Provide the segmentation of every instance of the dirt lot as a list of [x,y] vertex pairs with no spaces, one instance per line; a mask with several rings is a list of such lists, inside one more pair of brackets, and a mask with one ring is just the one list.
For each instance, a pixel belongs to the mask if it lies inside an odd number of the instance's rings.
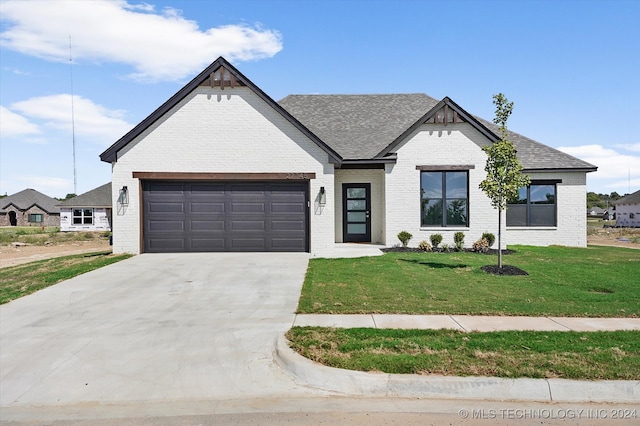
[[[90,252],[111,250],[108,240],[104,239],[95,239],[97,240],[62,242],[46,246],[33,245],[15,246],[12,245],[0,246],[0,268],[22,264],[43,259],[74,254],[78,254]],[[599,245],[614,246],[640,249],[640,229],[628,229],[606,228],[599,227],[597,228],[590,228],[587,240],[589,245]]]
[[111,250],[108,239],[96,239],[87,241],[74,241],[57,243],[50,245],[21,245],[17,246],[11,245],[0,246],[0,268],[17,265],[39,260],[68,255]]

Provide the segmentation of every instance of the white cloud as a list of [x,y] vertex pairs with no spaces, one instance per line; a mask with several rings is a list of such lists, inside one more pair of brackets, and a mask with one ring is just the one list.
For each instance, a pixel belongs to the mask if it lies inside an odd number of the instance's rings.
[[[599,192],[607,193],[606,189],[618,192],[622,194],[628,191],[630,186],[632,191],[640,185],[640,155],[622,153],[616,150],[596,144],[579,146],[563,147],[557,148],[561,151],[579,158],[597,166],[599,171],[588,174],[589,185],[590,189]],[[632,145],[624,145],[633,147],[638,145],[630,144]],[[592,183],[596,188],[591,188]]]
[[41,58],[60,62],[69,60],[69,36],[70,34],[74,61],[118,62],[130,65],[135,71],[129,76],[140,80],[169,81],[181,80],[197,72],[221,55],[232,61],[248,61],[273,56],[282,49],[281,34],[277,31],[263,28],[259,26],[227,25],[201,30],[196,22],[182,17],[179,10],[167,8],[161,13],[155,12],[153,6],[145,3],[131,4],[124,0],[62,1],[3,1],[2,19],[9,23],[6,30],[0,34],[0,40],[6,48]]
[[0,136],[5,137],[9,137],[30,135],[39,134],[40,130],[37,125],[31,122],[23,116],[16,113],[0,105]]
[[637,152],[640,152],[640,143],[630,143],[628,144],[618,144],[614,145],[614,147],[621,148],[625,150]]
[[[133,125],[122,119],[123,112],[118,110],[110,110],[87,99],[80,96],[74,96],[73,111],[75,135],[92,139],[99,144],[108,146],[131,129]],[[18,111],[32,120],[40,122],[42,126],[72,133],[72,118],[71,95],[67,94],[58,94],[49,96],[37,97],[11,104],[11,109]]]
[[[18,188],[32,188],[52,197],[55,197],[68,189],[73,184],[69,180],[62,178],[50,176],[36,175],[21,175],[15,178],[12,183]],[[17,189],[16,192],[20,190],[22,189]]]

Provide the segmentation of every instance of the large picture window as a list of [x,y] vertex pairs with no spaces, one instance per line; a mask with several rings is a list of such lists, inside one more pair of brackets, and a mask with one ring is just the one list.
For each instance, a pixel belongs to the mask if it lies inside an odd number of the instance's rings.
[[507,206],[506,219],[507,226],[556,226],[556,184],[547,182],[543,183],[537,183],[533,182],[529,186],[520,188],[518,197],[510,200]]
[[421,176],[421,226],[426,227],[432,226],[447,227],[468,227],[468,171],[422,171]]
[[72,220],[74,225],[88,225],[93,224],[93,209],[73,209],[73,215]]

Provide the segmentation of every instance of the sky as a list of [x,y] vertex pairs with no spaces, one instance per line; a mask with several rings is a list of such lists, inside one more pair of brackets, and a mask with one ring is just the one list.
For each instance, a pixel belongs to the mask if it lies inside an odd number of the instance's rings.
[[0,0],[0,194],[12,194],[31,187],[52,197],[63,198],[70,193],[81,194],[110,181],[111,165],[100,161],[99,155],[168,99],[219,56],[223,56],[276,102],[290,94],[356,94],[425,93],[440,100],[447,95],[467,111],[491,121],[494,116],[493,94],[502,93],[516,105],[508,122],[509,129],[598,166],[598,171],[587,175],[588,192],[630,194],[640,187],[640,0],[549,0],[545,1],[423,0],[281,0],[168,1],[106,0]]

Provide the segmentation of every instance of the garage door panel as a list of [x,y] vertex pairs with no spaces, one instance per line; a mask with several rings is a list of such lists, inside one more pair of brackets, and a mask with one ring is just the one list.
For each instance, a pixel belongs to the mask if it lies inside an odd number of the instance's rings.
[[225,206],[224,202],[191,202],[189,205],[190,212],[195,213],[225,213]]
[[149,220],[149,230],[152,231],[164,232],[169,231],[185,231],[185,224],[183,221],[179,221],[171,220],[173,221],[153,220]]
[[308,182],[178,182],[143,181],[143,229],[144,251],[151,252],[195,251],[308,251],[308,206]]
[[266,211],[264,203],[248,202],[241,202],[231,201],[231,213],[263,213]]
[[225,220],[210,221],[206,221],[192,220],[190,229],[194,232],[207,231],[225,231]]

